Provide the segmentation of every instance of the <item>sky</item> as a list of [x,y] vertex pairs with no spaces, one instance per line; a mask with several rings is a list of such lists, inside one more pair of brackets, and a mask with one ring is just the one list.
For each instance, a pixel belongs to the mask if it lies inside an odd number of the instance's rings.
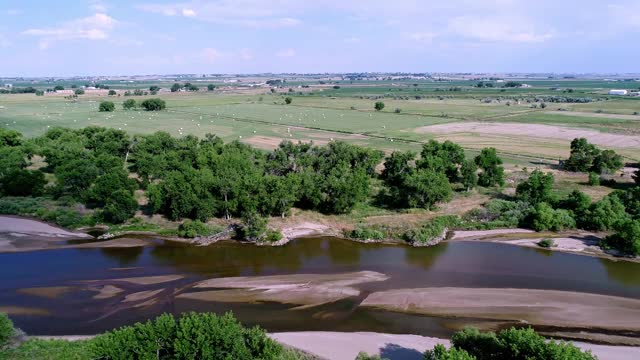
[[209,73],[251,73],[397,72],[497,72],[618,73],[640,72],[640,0],[284,0],[198,0],[181,2],[157,0],[1,0],[0,5],[0,76],[59,76]]

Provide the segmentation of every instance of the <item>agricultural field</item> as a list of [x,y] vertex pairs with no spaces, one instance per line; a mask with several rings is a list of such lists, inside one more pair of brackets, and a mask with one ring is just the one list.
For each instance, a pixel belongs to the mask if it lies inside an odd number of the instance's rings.
[[[302,79],[291,82],[273,92],[268,88],[248,88],[243,85],[217,87],[216,91],[206,91],[206,85],[198,83],[200,92],[158,93],[167,103],[167,111],[149,112],[122,109],[121,103],[130,97],[138,101],[152,96],[123,97],[124,89],[147,88],[151,85],[168,87],[171,82],[146,80],[132,83],[111,83],[119,95],[81,95],[76,99],[67,99],[60,95],[0,94],[0,126],[17,130],[29,137],[36,136],[55,126],[79,128],[91,125],[119,128],[135,134],[164,131],[176,136],[191,134],[201,136],[212,132],[227,141],[237,140],[265,149],[275,148],[282,140],[312,141],[321,145],[335,139],[373,147],[389,152],[394,150],[419,149],[422,143],[430,139],[444,140],[449,139],[459,143],[471,154],[486,146],[494,146],[509,163],[526,165],[559,160],[568,156],[570,141],[575,137],[585,137],[599,146],[616,150],[629,161],[640,161],[640,98],[609,98],[606,93],[615,83],[592,80],[532,80],[530,88],[475,88],[476,82],[466,81],[441,82],[373,81],[356,82],[342,81],[322,86],[316,81]],[[535,100],[547,96],[592,97],[591,103],[549,102],[542,107],[543,100]],[[105,99],[116,103],[115,112],[98,112],[99,103]],[[383,101],[386,107],[381,111],[374,111],[375,101]],[[289,95],[293,102],[287,105],[283,99]],[[561,92],[562,89],[571,89],[569,93]]]

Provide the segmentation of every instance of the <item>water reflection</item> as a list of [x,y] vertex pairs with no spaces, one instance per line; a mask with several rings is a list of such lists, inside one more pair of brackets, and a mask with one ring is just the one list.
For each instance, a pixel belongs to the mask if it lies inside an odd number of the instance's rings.
[[448,243],[442,243],[435,246],[427,248],[419,248],[407,247],[405,251],[405,258],[407,263],[418,266],[425,270],[429,270],[436,262],[440,256],[446,253],[449,245]]
[[132,247],[130,248],[103,248],[99,249],[102,254],[106,257],[117,261],[119,267],[124,267],[136,264],[138,260],[145,250],[143,247]]
[[640,263],[631,263],[623,261],[613,261],[605,259],[599,259],[600,263],[602,264],[611,280],[629,286],[640,286]]

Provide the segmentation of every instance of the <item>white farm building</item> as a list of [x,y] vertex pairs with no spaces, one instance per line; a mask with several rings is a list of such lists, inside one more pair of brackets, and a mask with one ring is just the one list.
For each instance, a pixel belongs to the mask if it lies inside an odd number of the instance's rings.
[[624,96],[628,95],[628,91],[626,90],[621,90],[613,89],[609,91],[609,95],[620,95]]

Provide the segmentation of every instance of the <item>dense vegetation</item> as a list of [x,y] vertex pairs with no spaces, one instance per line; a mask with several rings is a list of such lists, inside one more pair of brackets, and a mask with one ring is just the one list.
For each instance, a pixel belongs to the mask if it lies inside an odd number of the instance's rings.
[[[211,313],[188,313],[177,318],[168,314],[164,314],[152,320],[124,327],[107,332],[89,340],[80,341],[46,340],[32,339],[19,343],[22,339],[14,339],[16,332],[7,316],[0,313],[0,358],[23,360],[31,359],[74,360],[96,359],[111,360],[140,359],[162,359],[166,360],[189,359],[288,360],[305,359],[304,355],[292,350],[285,350],[280,344],[269,338],[263,330],[257,327],[245,328],[229,313],[221,316]],[[11,348],[4,347],[11,342],[18,342]]]

